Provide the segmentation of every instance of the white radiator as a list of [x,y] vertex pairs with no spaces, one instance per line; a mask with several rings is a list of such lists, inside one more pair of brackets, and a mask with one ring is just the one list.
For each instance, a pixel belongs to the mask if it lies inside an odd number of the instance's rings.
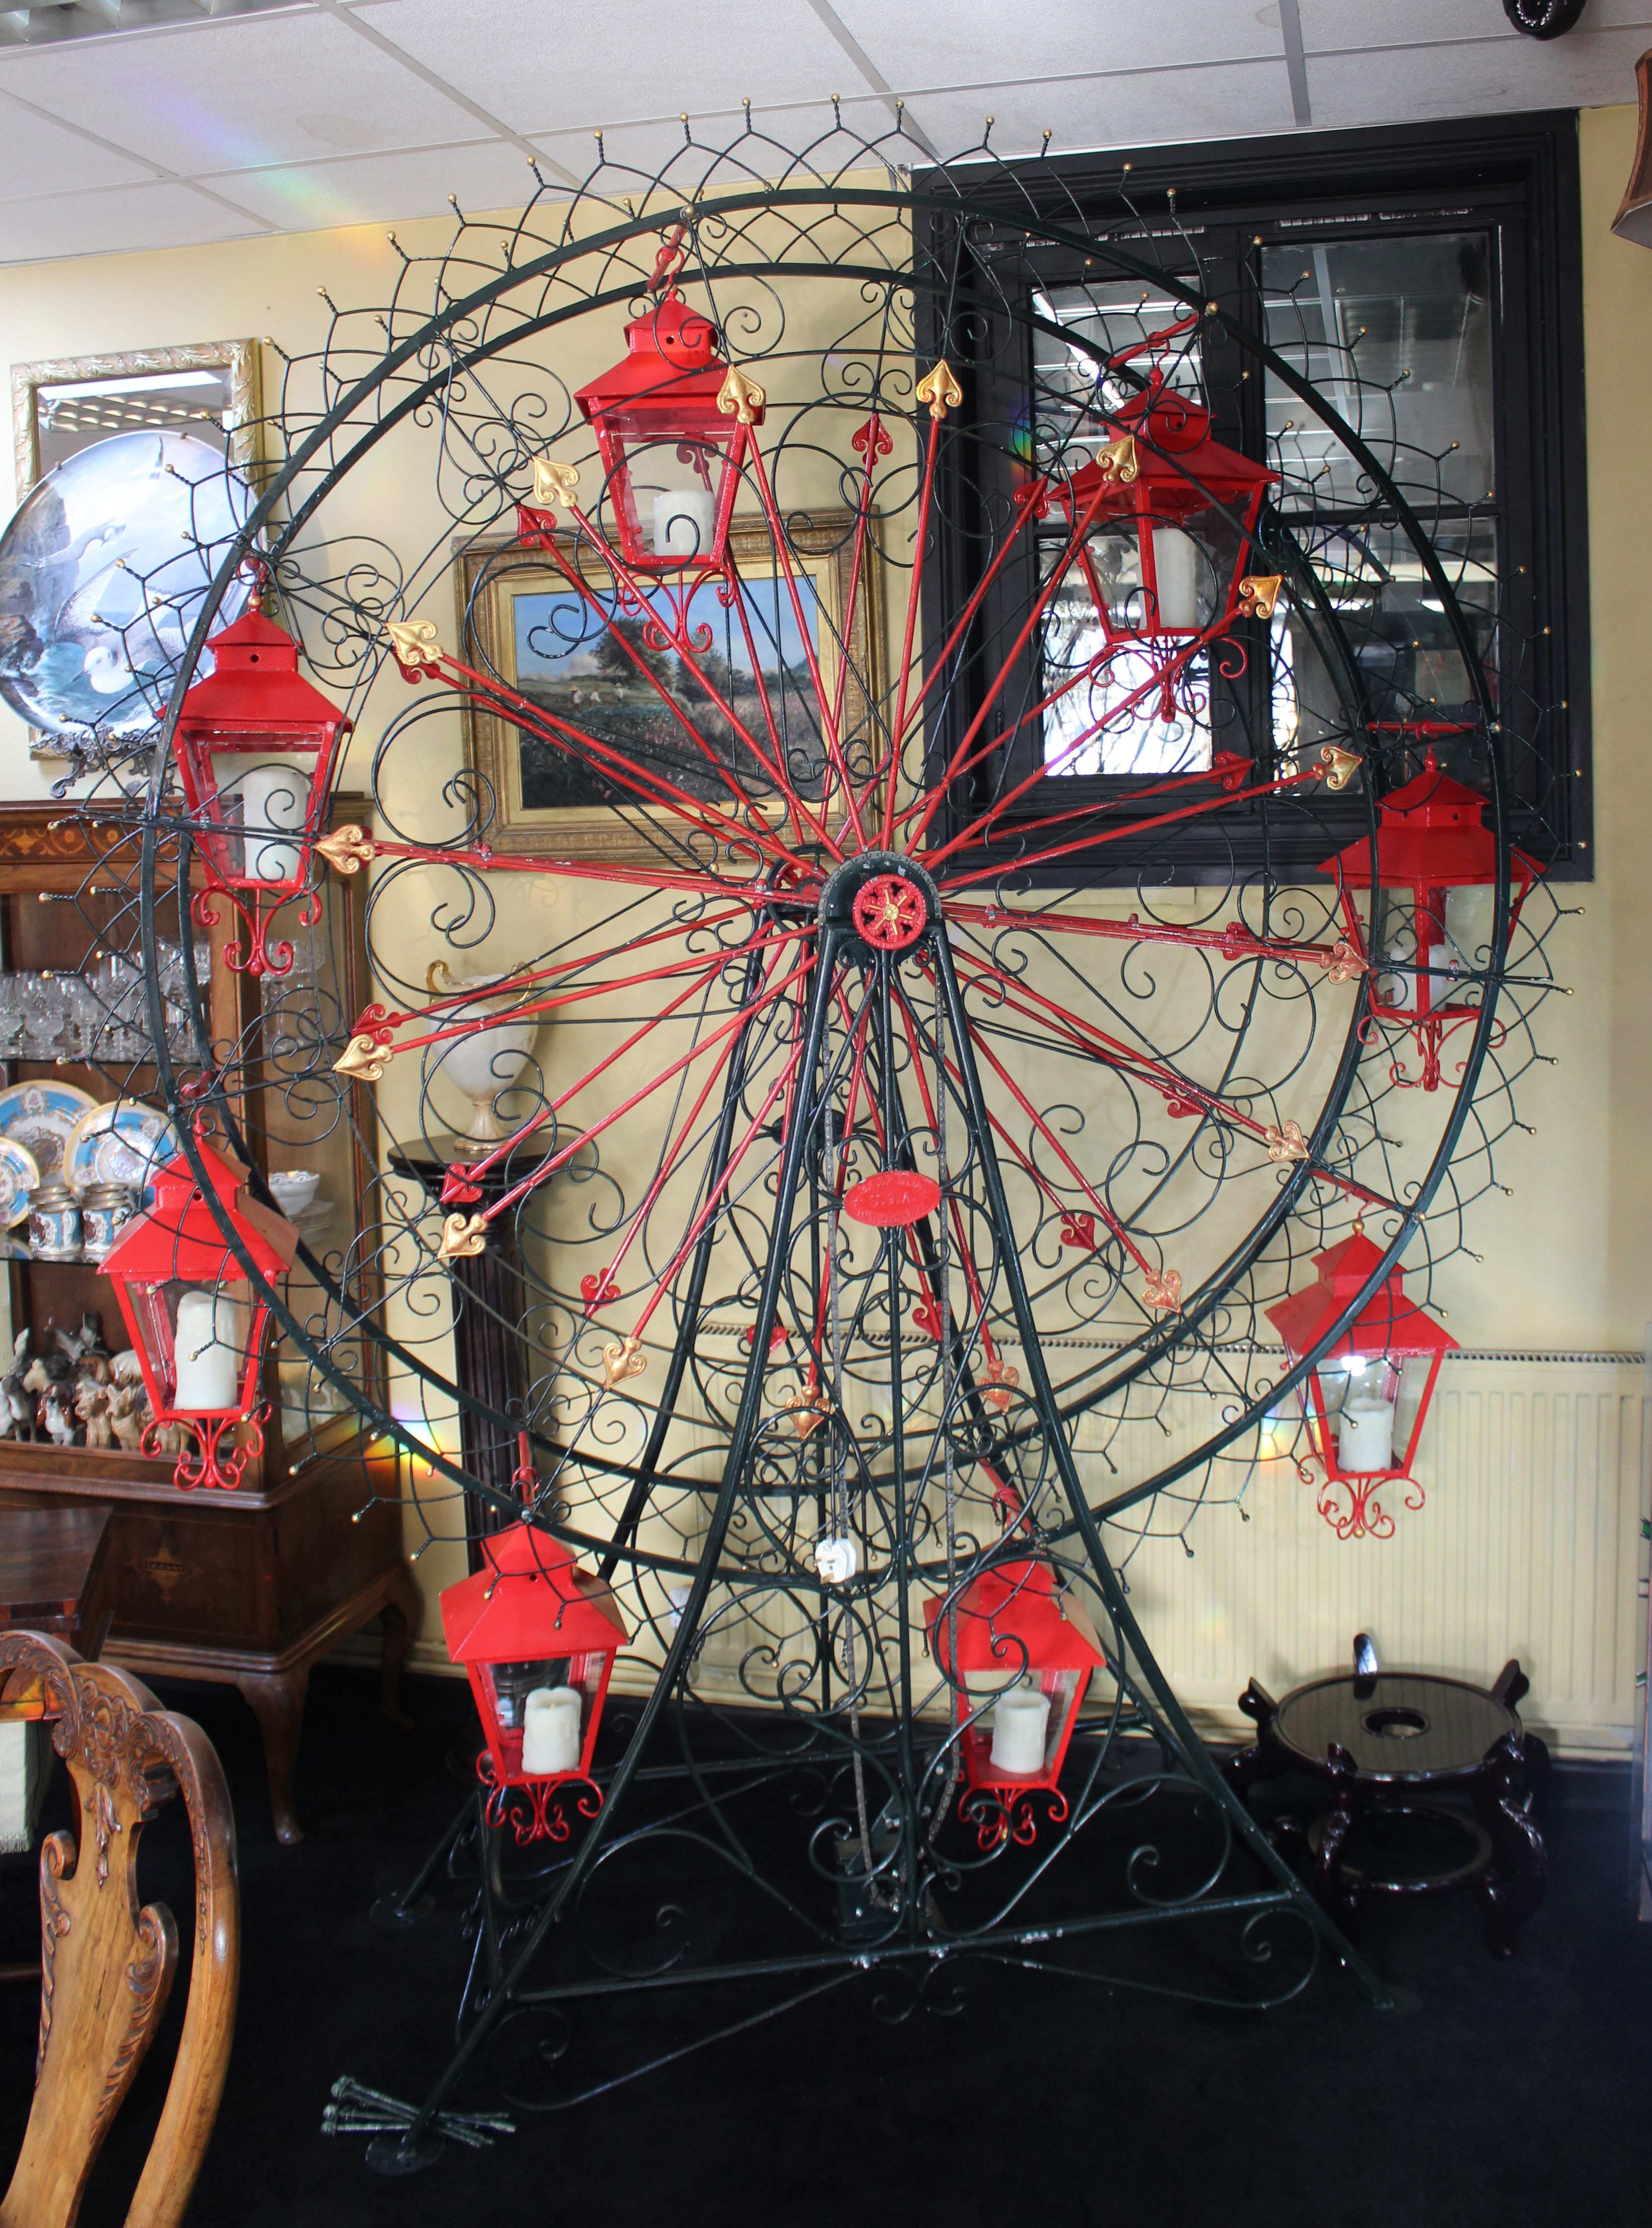
[[[1509,1656],[1518,1657],[1533,1686],[1521,1715],[1564,1756],[1628,1760],[1635,1743],[1642,1609],[1637,1600],[1647,1405],[1641,1356],[1470,1355],[1446,1359],[1416,1465],[1427,1504],[1415,1514],[1399,1509],[1393,1539],[1341,1542],[1317,1513],[1315,1493],[1284,1460],[1259,1463],[1239,1506],[1207,1505],[1191,1518],[1185,1537],[1150,1540],[1137,1547],[1126,1569],[1133,1609],[1172,1683],[1202,1732],[1224,1738],[1248,1731],[1236,1699],[1252,1674],[1277,1697],[1307,1678],[1347,1667],[1355,1631],[1372,1633],[1384,1665],[1450,1673],[1489,1684]],[[1117,1479],[1096,1454],[1097,1426],[1076,1432],[1081,1466],[1098,1498],[1196,1444],[1210,1431],[1208,1399],[1177,1395],[1160,1422],[1131,1425],[1109,1438]],[[744,1699],[736,1674],[744,1636],[726,1625],[708,1642],[699,1683],[730,1702]],[[447,1670],[432,1597],[413,1668]],[[650,1682],[644,1662],[620,1659],[615,1689],[635,1693]],[[455,1552],[414,1565],[420,1575],[444,1584],[462,1570]],[[366,1661],[364,1636],[343,1653]]]
[[1187,1540],[1146,1542],[1128,1566],[1133,1606],[1152,1648],[1202,1731],[1230,1734],[1245,1728],[1236,1698],[1252,1673],[1277,1697],[1309,1675],[1347,1667],[1355,1631],[1370,1632],[1384,1665],[1453,1674],[1489,1683],[1507,1659],[1517,1656],[1533,1687],[1521,1716],[1565,1755],[1627,1760],[1635,1741],[1640,1647],[1637,1591],[1646,1418],[1641,1356],[1448,1357],[1426,1424],[1416,1470],[1427,1501],[1415,1514],[1399,1510],[1393,1539],[1341,1542],[1316,1512],[1315,1494],[1284,1461],[1260,1464],[1242,1502],[1249,1521],[1230,1508],[1201,1511]]

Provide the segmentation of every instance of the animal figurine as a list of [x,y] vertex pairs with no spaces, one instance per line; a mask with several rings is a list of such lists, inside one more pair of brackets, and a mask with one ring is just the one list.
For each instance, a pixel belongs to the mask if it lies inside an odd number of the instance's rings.
[[72,1364],[78,1364],[86,1357],[93,1355],[107,1358],[110,1353],[103,1335],[101,1313],[88,1310],[82,1313],[80,1332],[73,1335],[67,1333],[61,1328],[54,1328],[54,1337],[58,1348],[69,1356]]
[[109,1365],[111,1375],[116,1383],[124,1386],[142,1384],[143,1376],[141,1361],[136,1348],[128,1348],[112,1355]]
[[107,1419],[116,1441],[127,1452],[138,1452],[144,1425],[150,1412],[144,1401],[141,1385],[116,1383],[107,1394]]
[[15,1337],[12,1366],[0,1382],[0,1438],[14,1437],[31,1443],[36,1436],[36,1409],[34,1393],[25,1388],[23,1379],[31,1364],[32,1329],[25,1328]]
[[80,1379],[74,1395],[74,1411],[84,1427],[86,1444],[90,1448],[108,1449],[113,1443],[114,1435],[110,1416],[111,1391],[107,1385],[89,1376]]
[[65,1383],[71,1377],[73,1364],[67,1354],[59,1351],[52,1354],[36,1354],[29,1364],[21,1380],[26,1390],[42,1395],[50,1386]]
[[42,1399],[41,1408],[42,1421],[50,1438],[60,1446],[71,1446],[79,1443],[79,1426],[75,1416],[73,1392],[66,1382],[56,1382],[48,1386]]

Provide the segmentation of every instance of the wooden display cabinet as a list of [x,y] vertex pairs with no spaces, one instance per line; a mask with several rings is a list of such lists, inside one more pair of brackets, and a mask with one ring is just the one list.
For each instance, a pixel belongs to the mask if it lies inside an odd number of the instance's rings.
[[[419,1619],[420,1595],[402,1554],[398,1456],[394,1442],[371,1437],[348,1402],[335,1406],[277,1340],[268,1358],[264,1443],[234,1492],[182,1492],[172,1483],[172,1461],[126,1451],[0,1440],[0,1508],[107,1503],[113,1514],[109,1559],[114,1616],[106,1657],[149,1679],[184,1678],[235,1684],[257,1713],[263,1736],[276,1834],[285,1843],[303,1838],[293,1811],[293,1774],[311,1666],[375,1617],[383,1617],[382,1706],[399,1723],[398,1679]],[[261,1167],[306,1165],[323,1176],[317,1212],[298,1224],[311,1251],[324,1261],[354,1239],[373,1170],[373,1104],[363,1085],[353,1085],[349,1121],[331,1095],[293,1087],[301,1067],[331,1070],[328,1044],[359,1012],[365,966],[362,878],[329,876],[323,883],[324,919],[300,944],[299,973],[285,989],[230,970],[222,956],[242,926],[224,900],[211,936],[211,1033],[234,1071],[249,1147]],[[0,804],[0,953],[8,967],[80,970],[106,934],[113,948],[137,950],[138,841],[130,831],[69,818],[63,805]],[[86,1308],[100,1311],[111,1347],[125,1342],[113,1288],[95,1265],[12,1258],[10,1270],[12,1331],[32,1324],[38,1350],[56,1325],[73,1332]],[[7,1081],[53,1079],[78,1084],[102,1101],[118,1096],[115,1080],[93,1067],[13,1062]],[[317,1280],[296,1264],[285,1296],[299,1321],[313,1320],[327,1305]],[[159,874],[161,932],[176,941],[176,863]],[[132,1070],[125,1096],[152,1100],[157,1077],[152,1064]],[[336,821],[365,820],[365,798],[336,799]],[[379,1367],[370,1343],[348,1345],[355,1368]],[[278,915],[278,928],[298,941],[296,904]]]

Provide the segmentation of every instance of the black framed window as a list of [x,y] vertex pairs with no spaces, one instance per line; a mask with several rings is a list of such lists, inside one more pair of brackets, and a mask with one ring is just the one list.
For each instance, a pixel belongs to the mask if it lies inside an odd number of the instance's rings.
[[[1105,362],[1186,313],[1175,292],[1108,272],[1111,243],[1194,288],[1218,309],[1162,360],[1167,377],[1211,407],[1219,439],[1284,472],[1269,527],[1310,554],[1354,654],[1363,712],[1377,733],[1430,722],[1437,758],[1460,778],[1484,785],[1483,736],[1474,735],[1473,688],[1442,607],[1396,520],[1374,514],[1356,462],[1248,344],[1260,341],[1328,396],[1393,477],[1442,554],[1504,727],[1516,842],[1563,880],[1592,873],[1577,119],[1566,113],[1095,156],[980,175],[964,186],[970,225],[938,224],[929,248],[970,264],[952,293],[981,332],[1014,324],[976,349],[962,429],[947,452],[926,626],[934,640],[991,562],[1028,459],[1100,398],[1116,407],[1132,375]],[[1201,668],[1181,704],[1139,707],[1097,731],[1096,706],[1062,697],[1060,681],[1092,656],[1098,624],[1090,588],[1066,576],[993,711],[999,752],[951,801],[956,828],[978,811],[983,790],[1022,792],[1000,832],[1063,811],[1130,817],[1132,791],[1230,752],[1265,773],[1316,752],[1326,727],[1313,616],[1285,599],[1270,623],[1245,622],[1243,674]],[[1063,537],[1059,515],[1000,567],[933,739],[943,754],[975,717]],[[1224,880],[1265,853],[1277,870],[1312,871],[1265,804],[1235,803],[1215,825],[1179,838],[1177,870]],[[1211,591],[1171,536],[1156,569],[1203,619]],[[1139,562],[1124,545],[1100,583],[1122,613],[1143,596]],[[1143,848],[1115,845],[1085,868],[1096,880],[1133,879],[1143,871]],[[1030,248],[1014,222],[1029,202],[1066,242]],[[944,318],[920,291],[921,340],[944,349]],[[1105,685],[1128,695],[1128,656]],[[1351,796],[1340,809],[1362,825],[1365,807]]]

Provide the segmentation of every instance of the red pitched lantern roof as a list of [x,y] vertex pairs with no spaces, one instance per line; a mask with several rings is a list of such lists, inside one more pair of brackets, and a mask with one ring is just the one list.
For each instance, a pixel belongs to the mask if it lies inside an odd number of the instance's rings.
[[483,1539],[484,1568],[441,1591],[440,1603],[445,1644],[452,1661],[518,1661],[616,1649],[629,1641],[629,1632],[607,1583],[579,1569],[569,1549],[539,1528],[521,1521]]
[[285,630],[250,605],[235,621],[208,640],[215,670],[189,689],[180,714],[180,726],[197,728],[245,728],[254,724],[260,729],[336,727],[346,724],[339,707],[298,673],[298,646]]
[[[1265,1311],[1293,1357],[1310,1351],[1380,1266],[1383,1252],[1358,1230],[1347,1239],[1316,1257],[1317,1283],[1281,1300]],[[1355,1354],[1424,1354],[1457,1349],[1457,1343],[1431,1316],[1405,1295],[1400,1269],[1394,1267],[1341,1338],[1329,1350],[1326,1359]]]

